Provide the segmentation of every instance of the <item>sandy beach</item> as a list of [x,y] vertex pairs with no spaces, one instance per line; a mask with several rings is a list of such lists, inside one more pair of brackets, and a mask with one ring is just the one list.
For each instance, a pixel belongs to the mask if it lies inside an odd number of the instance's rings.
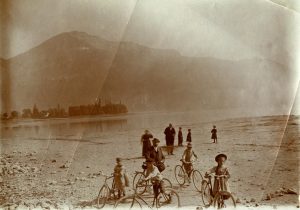
[[[95,200],[104,180],[99,174],[100,170],[107,174],[112,173],[116,157],[121,157],[130,177],[131,184],[135,171],[141,171],[142,164],[140,139],[143,129],[139,128],[128,130],[122,119],[118,125],[111,124],[106,130],[95,136],[90,128],[79,126],[75,129],[62,135],[60,129],[66,129],[65,127],[59,128],[57,133],[47,133],[39,134],[39,124],[44,122],[26,123],[22,124],[22,129],[28,129],[28,136],[22,136],[18,131],[18,125],[2,124],[1,153],[1,178],[0,206],[4,209],[31,209],[96,208]],[[260,208],[265,207],[277,208],[290,206],[294,208],[298,207],[299,183],[298,173],[299,169],[299,117],[293,116],[271,116],[266,117],[240,118],[188,124],[173,123],[177,131],[180,125],[186,137],[186,129],[191,127],[193,148],[200,159],[195,166],[202,174],[210,168],[216,165],[214,158],[218,153],[224,153],[228,155],[227,165],[231,175],[229,183],[233,195],[238,202],[238,207]],[[193,186],[179,186],[176,182],[174,175],[174,167],[178,164],[185,147],[176,147],[173,156],[166,155],[166,169],[162,175],[170,179],[180,196],[181,204],[186,208],[196,209],[203,206],[200,194]],[[165,144],[163,133],[164,127],[158,126],[148,128],[155,136],[161,140],[161,147]],[[219,140],[218,144],[212,144],[210,137],[210,130],[213,124],[217,124]],[[295,193],[287,193],[287,189]],[[106,208],[113,207],[109,203]]]

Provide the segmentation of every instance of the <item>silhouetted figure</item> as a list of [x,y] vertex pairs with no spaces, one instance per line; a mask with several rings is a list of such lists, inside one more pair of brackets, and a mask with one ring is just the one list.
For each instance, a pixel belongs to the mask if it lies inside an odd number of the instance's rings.
[[142,147],[142,156],[146,157],[146,155],[150,149],[151,148],[151,144],[150,139],[154,137],[153,136],[148,130],[145,130],[145,132],[142,136],[141,138],[141,142],[143,146]]
[[183,138],[182,129],[183,128],[179,127],[178,136],[178,146],[183,146]]
[[174,141],[176,132],[172,125],[173,124],[169,124],[169,125],[165,130],[164,132],[166,140],[167,150],[168,154],[174,155],[173,153]]
[[211,134],[211,139],[215,140],[213,142],[213,143],[217,143],[217,130],[215,125],[213,125],[213,129],[211,130],[212,136]]
[[186,140],[188,142],[192,142],[191,131],[191,129],[188,129],[188,132]]

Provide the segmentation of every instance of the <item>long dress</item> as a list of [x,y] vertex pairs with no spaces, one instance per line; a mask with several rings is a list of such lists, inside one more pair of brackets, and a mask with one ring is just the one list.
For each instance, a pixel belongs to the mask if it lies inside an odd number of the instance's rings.
[[211,139],[217,139],[217,128],[216,130],[215,128],[211,130],[212,136],[211,134]]
[[141,138],[142,144],[143,142],[142,152],[142,156],[144,156],[145,157],[150,149],[151,147],[150,137],[151,138],[153,138],[153,135],[151,134],[143,134]]
[[215,173],[215,175],[227,175],[227,178],[223,177],[217,178],[215,177],[214,181],[213,190],[213,195],[215,196],[217,192],[221,191],[225,191],[230,192],[230,189],[227,182],[230,177],[230,175],[227,168],[225,167],[220,168],[222,167],[215,166],[207,172],[208,174]]

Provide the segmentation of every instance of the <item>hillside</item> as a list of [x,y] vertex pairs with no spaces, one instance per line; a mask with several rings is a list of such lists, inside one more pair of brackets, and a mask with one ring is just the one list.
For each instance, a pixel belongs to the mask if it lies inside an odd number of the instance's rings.
[[115,101],[122,100],[128,107],[130,111],[167,110],[223,109],[230,108],[247,108],[268,109],[272,107],[279,108],[289,104],[292,76],[286,67],[272,61],[255,58],[247,60],[234,61],[222,60],[215,58],[197,58],[181,56],[176,50],[155,49],[128,42],[119,43],[106,41],[97,37],[80,32],[68,32],[56,36],[25,53],[5,61],[3,90],[2,94],[7,104],[15,109],[30,107],[35,103],[40,107],[45,108],[59,104],[65,106],[93,103],[98,96]]

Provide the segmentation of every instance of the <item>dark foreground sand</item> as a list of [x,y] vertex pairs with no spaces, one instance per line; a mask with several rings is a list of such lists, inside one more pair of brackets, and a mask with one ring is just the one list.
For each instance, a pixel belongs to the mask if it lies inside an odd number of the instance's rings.
[[[49,137],[48,140],[35,138],[25,139],[21,136],[13,140],[2,138],[0,144],[1,148],[0,179],[1,183],[0,202],[0,207],[6,209],[46,209],[91,208],[96,207],[93,201],[96,197],[100,187],[103,183],[103,178],[97,174],[100,170],[107,174],[112,172],[116,157],[122,157],[132,182],[134,171],[141,170],[141,165],[143,161],[140,157],[141,145],[138,143],[142,130],[119,132],[112,135],[108,132],[97,138],[72,136],[62,139]],[[200,159],[196,167],[203,173],[215,164],[214,159],[215,155],[222,152],[228,155],[227,165],[231,174],[231,178],[229,182],[234,197],[240,201],[238,207],[261,208],[266,207],[279,208],[288,206],[295,208],[299,205],[298,201],[299,187],[299,117],[277,116],[270,117],[233,119],[207,123],[188,125],[192,130],[194,149]],[[184,148],[176,147],[174,156],[167,156],[166,163],[167,168],[162,174],[173,182],[174,187],[179,193],[183,205],[187,208],[195,209],[202,206],[200,194],[191,186],[179,187],[175,180],[174,173],[174,167],[178,163]],[[219,132],[219,144],[211,144],[209,132],[213,123],[217,125]],[[162,129],[155,128],[150,131],[163,140]],[[289,194],[294,191],[298,194]]]

